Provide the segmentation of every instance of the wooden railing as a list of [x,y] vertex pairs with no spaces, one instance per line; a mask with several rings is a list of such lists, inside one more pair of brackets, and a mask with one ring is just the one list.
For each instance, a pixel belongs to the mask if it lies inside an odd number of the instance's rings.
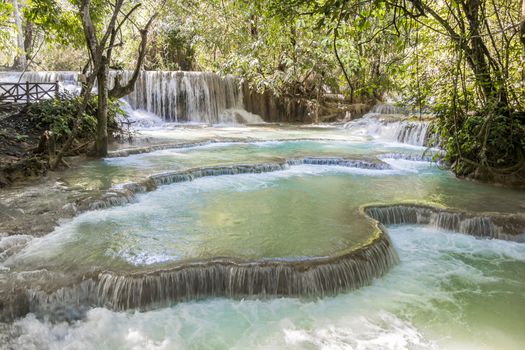
[[21,83],[0,83],[0,104],[20,103],[24,103],[28,104],[35,101],[57,97],[59,90],[59,85],[58,81],[53,83],[33,83],[29,82]]

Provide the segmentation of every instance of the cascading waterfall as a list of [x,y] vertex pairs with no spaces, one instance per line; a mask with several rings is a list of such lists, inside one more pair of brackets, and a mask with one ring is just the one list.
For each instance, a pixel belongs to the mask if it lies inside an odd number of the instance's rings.
[[479,237],[493,238],[512,241],[525,242],[525,219],[521,217],[509,215],[473,214],[468,213],[436,208],[430,206],[420,205],[411,205],[397,204],[399,205],[372,206],[365,209],[365,213],[376,220],[385,225],[402,224],[415,224],[430,225],[435,227],[458,232]]
[[[523,293],[524,247],[514,242],[525,242],[525,220],[521,193],[457,180],[439,168],[405,161],[433,161],[437,154],[396,144],[367,144],[343,130],[290,127],[213,128],[197,126],[163,125],[172,121],[223,123],[248,119],[225,116],[239,106],[234,85],[223,87],[226,82],[186,73],[150,73],[149,87],[145,86],[149,72],[140,77],[134,106],[157,123],[142,126],[162,126],[164,130],[149,129],[135,148],[113,150],[110,156],[119,157],[172,148],[200,147],[194,150],[160,152],[126,159],[107,159],[90,163],[88,167],[26,190],[9,192],[15,200],[0,203],[0,329],[0,348],[135,347],[272,347],[276,348],[338,346],[388,347],[403,344],[409,347],[460,347],[476,338],[473,347],[485,345],[479,329],[497,330],[494,348],[519,349],[521,343]],[[426,121],[396,115],[398,111],[381,105],[356,128],[382,140],[426,146],[430,127]],[[49,219],[72,218],[45,237],[35,239],[25,227]],[[64,73],[27,75],[28,80],[43,81],[67,80],[73,84],[77,76]],[[439,343],[432,338],[459,340],[459,344]],[[444,206],[434,207],[426,200],[437,200]],[[494,239],[474,239],[457,233]],[[58,203],[45,206],[40,198]],[[374,283],[353,294],[346,292]],[[459,315],[450,323],[450,310]],[[18,218],[35,217],[28,224]]]
[[[237,80],[231,76],[221,77],[214,73],[191,72],[141,72],[133,92],[125,98],[134,109],[142,109],[155,114],[167,121],[179,122],[184,121],[210,123],[214,124],[222,122],[221,116],[226,110],[237,109],[242,109],[242,92],[239,87]],[[127,81],[131,76],[132,72],[122,72],[122,81]]]
[[398,142],[407,144],[424,146],[427,139],[427,134],[429,126],[429,122],[401,122],[397,124],[396,133],[396,138]]
[[373,107],[372,110],[361,118],[344,124],[344,128],[348,129],[357,134],[365,136],[369,136],[385,141],[402,143],[419,146],[433,146],[436,144],[435,135],[431,134],[429,128],[431,123],[427,120],[418,120],[404,115],[404,111],[396,106],[380,104]]
[[29,310],[33,312],[47,312],[51,309],[55,310],[87,306],[102,306],[115,310],[139,309],[146,310],[175,303],[180,301],[222,296],[237,298],[254,296],[261,297],[291,296],[312,297],[320,297],[358,288],[368,284],[375,278],[382,276],[393,266],[397,264],[399,260],[390,240],[386,234],[379,229],[376,237],[363,247],[335,256],[294,261],[280,260],[243,261],[227,258],[183,264],[176,267],[131,274],[121,274],[110,272],[101,272],[74,285],[61,288],[51,294],[41,290],[31,290],[27,292]]
[[[134,109],[140,109],[154,114],[170,122],[193,122],[214,124],[227,123],[259,123],[264,121],[258,117],[243,110],[243,96],[238,80],[232,76],[222,77],[214,73],[198,72],[144,71],[140,73],[134,91],[125,98]],[[130,79],[132,72],[127,71],[122,73],[112,72],[113,76],[120,73],[124,82]]]
[[[213,124],[235,124],[260,123],[264,122],[260,117],[244,110],[242,90],[238,79],[232,76],[222,77],[215,73],[203,72],[159,71],[142,71],[139,76],[133,92],[123,99],[131,105],[132,110],[128,111],[132,120],[134,116],[134,110],[145,111],[161,118],[166,122],[189,122]],[[78,72],[52,72],[41,71],[37,72],[25,72],[21,81],[40,82],[53,82],[58,81],[63,89],[73,92],[79,91],[78,80]],[[0,82],[18,82],[21,72],[0,72]],[[110,78],[121,74],[123,84],[130,79],[132,72],[128,71],[119,72],[111,71]]]
[[358,159],[329,158],[325,157],[307,157],[300,159],[293,159],[286,161],[290,165],[324,165],[339,166],[357,168],[365,169],[382,170],[392,169],[388,164],[381,161],[374,161]]
[[27,82],[40,82],[44,83],[51,82],[69,83],[74,84],[77,82],[78,76],[78,72],[70,71],[31,71],[21,72],[8,71],[4,72],[0,72],[0,82]]
[[343,127],[357,134],[364,136],[370,136],[377,139],[392,142],[398,142],[418,146],[423,146],[427,145],[431,135],[429,135],[429,121],[410,121],[399,118],[388,118],[378,113],[368,113],[360,119],[346,123]]
[[[182,262],[174,266],[129,273],[101,271],[79,276],[77,282],[67,281],[63,287],[51,292],[34,287],[26,291],[26,298],[16,298],[14,302],[19,303],[32,312],[48,314],[52,309],[54,314],[81,310],[87,306],[101,306],[116,310],[140,309],[145,310],[166,306],[180,301],[222,296],[240,298],[253,296],[260,297],[293,296],[308,297],[322,297],[361,287],[370,283],[373,279],[384,275],[390,268],[398,263],[399,259],[382,225],[405,224],[415,224],[428,225],[476,236],[517,241],[525,241],[525,220],[520,216],[495,214],[473,214],[415,204],[366,206],[363,213],[378,222],[373,238],[363,246],[334,256],[294,260],[274,259],[251,261],[237,260],[233,258],[221,258],[199,261]],[[15,305],[8,310],[21,309]]]
[[[181,262],[172,267],[163,267],[159,269],[147,269],[142,272],[130,273],[115,271],[94,271],[74,277],[63,278],[50,276],[28,288],[25,284],[17,285],[13,289],[26,290],[27,298],[14,298],[9,301],[12,305],[5,309],[8,314],[2,317],[7,318],[28,312],[63,315],[68,309],[76,314],[85,307],[97,305],[119,310],[135,308],[148,309],[162,305],[168,305],[181,300],[191,300],[212,296],[242,297],[249,296],[265,297],[280,296],[295,296],[318,297],[361,287],[386,273],[399,260],[387,235],[381,228],[371,231],[371,239],[358,248],[341,248],[341,252],[333,256],[290,259],[268,259],[249,261],[232,258],[216,258],[200,261]],[[303,164],[344,166],[371,169],[389,169],[387,164],[357,159],[307,157],[274,163],[209,167],[157,174],[139,183],[130,183],[111,190],[102,198],[80,207],[80,211],[120,205],[131,201],[135,194],[154,190],[160,186],[174,183],[191,181],[201,177],[270,172],[286,169],[290,166]]]

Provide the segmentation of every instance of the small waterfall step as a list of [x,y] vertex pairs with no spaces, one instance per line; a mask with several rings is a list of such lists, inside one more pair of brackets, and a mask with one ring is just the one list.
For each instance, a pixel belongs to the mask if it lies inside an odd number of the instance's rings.
[[406,224],[411,224],[430,225],[435,227],[479,237],[499,239],[520,242],[525,242],[525,216],[516,214],[474,213],[463,212],[451,209],[439,208],[428,205],[420,204],[396,204],[392,205],[369,206],[364,208],[364,213],[385,225]]
[[306,157],[306,158],[283,160],[281,162],[252,164],[239,164],[227,166],[220,166],[197,168],[151,175],[141,182],[126,183],[114,187],[105,193],[96,198],[88,197],[79,203],[78,208],[79,212],[108,208],[114,206],[124,205],[133,201],[136,194],[148,192],[156,190],[159,186],[182,182],[192,181],[202,177],[272,172],[286,170],[291,166],[303,165],[312,165],[335,166],[366,169],[382,171],[391,169],[391,166],[377,158],[371,159],[358,158],[354,159],[346,158]]
[[418,146],[437,146],[437,136],[430,127],[432,119],[427,116],[424,118],[419,118],[407,115],[403,109],[392,105],[387,105],[381,104],[373,107],[371,111],[359,119],[353,120],[344,124],[344,128],[361,135],[371,136],[377,139],[389,142],[396,142]]
[[[305,258],[297,260],[273,259],[250,261],[231,258],[217,258],[208,260],[176,263],[174,267],[152,268],[143,272],[121,273],[117,271],[95,271],[89,275],[77,276],[77,280],[71,279],[53,292],[40,287],[36,283],[26,290],[25,296],[12,302],[27,303],[27,311],[39,314],[49,314],[51,309],[54,314],[77,308],[98,306],[118,310],[148,310],[168,306],[180,301],[195,300],[211,297],[221,297],[238,298],[251,297],[264,298],[286,296],[316,298],[335,294],[362,287],[371,283],[374,279],[382,276],[398,263],[399,259],[387,234],[378,225],[367,243],[356,248],[349,248],[334,256]],[[18,310],[15,304],[10,310]],[[53,286],[57,286],[56,280]]]

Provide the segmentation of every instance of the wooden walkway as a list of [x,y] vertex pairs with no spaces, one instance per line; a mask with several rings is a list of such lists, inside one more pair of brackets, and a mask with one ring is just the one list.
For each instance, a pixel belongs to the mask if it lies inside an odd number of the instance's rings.
[[59,83],[57,81],[53,83],[33,83],[29,82],[21,83],[0,83],[0,105],[24,103],[28,104],[39,100],[57,97],[59,90]]

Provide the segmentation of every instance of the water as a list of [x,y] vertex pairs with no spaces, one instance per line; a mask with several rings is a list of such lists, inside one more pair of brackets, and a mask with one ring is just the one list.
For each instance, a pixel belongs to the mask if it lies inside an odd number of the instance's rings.
[[84,188],[97,188],[104,189],[123,182],[128,182],[149,174],[172,170],[194,168],[192,167],[253,163],[273,162],[282,159],[294,159],[308,157],[342,157],[377,161],[377,156],[384,154],[390,156],[394,153],[401,152],[406,155],[420,155],[423,150],[409,150],[398,147],[387,147],[375,146],[364,143],[359,144],[346,142],[322,141],[312,141],[277,142],[273,141],[261,142],[219,142],[193,147],[167,149],[124,157],[108,158],[104,160],[90,163],[67,174],[63,179],[66,183]]
[[[221,158],[231,157],[235,164],[252,156],[252,161],[266,160],[268,156],[299,155],[325,152],[351,158],[382,160],[388,167],[372,168],[337,165],[347,163],[291,165],[281,168],[269,169],[267,173],[213,176],[163,186],[161,181],[156,191],[138,195],[131,204],[86,213],[60,226],[53,234],[31,241],[25,249],[8,258],[3,264],[14,275],[36,271],[46,271],[46,281],[32,284],[46,289],[73,284],[73,290],[54,296],[49,300],[36,293],[37,303],[30,308],[40,316],[64,314],[55,308],[42,307],[42,303],[61,304],[106,305],[112,309],[151,308],[153,304],[165,306],[180,299],[199,299],[208,295],[261,296],[261,289],[246,290],[245,278],[235,279],[235,289],[223,291],[219,288],[178,291],[175,295],[162,296],[147,286],[151,282],[164,290],[176,290],[167,286],[181,278],[192,278],[203,281],[212,276],[214,281],[228,271],[242,271],[219,268],[203,273],[200,267],[184,277],[177,273],[180,266],[192,266],[193,262],[225,257],[219,266],[230,266],[232,260],[254,261],[275,260],[280,271],[294,261],[305,261],[343,254],[368,242],[375,228],[360,211],[360,207],[372,203],[387,203],[431,201],[444,206],[477,212],[494,211],[494,203],[498,203],[498,211],[505,213],[523,212],[523,192],[509,190],[457,180],[431,163],[401,159],[372,151],[365,144],[322,141],[279,141],[269,142],[214,144],[184,149],[191,159],[199,159],[202,163],[185,163],[169,158],[160,162],[167,165],[179,163],[180,170],[206,165],[210,160],[204,154],[218,151]],[[319,279],[308,279],[308,284],[289,285],[290,294],[302,293],[313,296],[347,290],[351,285],[318,288]],[[96,165],[104,170],[105,162],[116,161],[120,168],[132,167],[134,161],[146,156],[153,161],[164,156],[164,151],[111,159]],[[366,270],[362,265],[359,271],[369,271],[357,286],[366,285],[385,272],[388,263]],[[93,285],[80,285],[79,276],[95,276]],[[250,273],[267,274],[271,270],[259,270],[263,265],[256,264]],[[276,286],[275,291],[266,290],[263,294],[280,295],[284,292]],[[140,169],[157,170],[145,164],[139,164],[134,171],[141,173]],[[66,319],[76,320],[79,314],[66,312]],[[327,271],[339,268],[327,260]],[[118,284],[124,287],[118,295],[113,292]],[[63,277],[64,266],[71,277]],[[131,278],[117,276],[133,274]],[[325,271],[321,276],[329,276]]]
[[[105,259],[110,267],[120,261],[139,266],[174,260],[200,259],[222,256],[259,259],[270,258],[296,259],[302,257],[333,255],[368,239],[372,226],[356,209],[365,200],[357,197],[358,193],[351,173],[359,173],[359,169],[353,169],[306,166],[298,166],[285,171],[265,174],[252,174],[204,178],[189,182],[173,184],[151,193],[140,196],[137,202],[127,206],[89,212],[64,225],[52,236],[47,236],[20,258],[16,265],[26,264],[36,253],[39,267],[44,267],[55,264],[60,266],[72,260],[91,266],[101,265]],[[380,170],[367,170],[368,177],[379,176]],[[46,251],[46,262],[40,262],[41,251]],[[289,210],[300,204],[301,211]]]
[[[491,211],[496,200],[501,212],[523,211],[523,193],[457,180],[429,163],[398,160],[389,160],[393,169],[380,170],[316,165],[300,165],[269,173],[211,177],[160,187],[157,191],[141,195],[131,205],[86,213],[58,229],[54,235],[46,237],[33,249],[38,257],[42,251],[48,252],[45,264],[51,264],[52,245],[67,246],[54,252],[57,258],[78,260],[96,267],[105,258],[116,256],[134,266],[160,261],[218,256],[267,258],[329,255],[348,246],[367,239],[371,226],[359,211],[359,207],[371,203],[389,203],[430,200],[446,206],[479,211]],[[66,262],[60,260],[55,264],[60,266]],[[69,247],[68,241],[73,241],[74,247]],[[330,232],[330,241],[324,238]],[[201,157],[199,152],[191,158]],[[23,256],[26,263],[30,257]],[[297,205],[301,210],[293,210]]]
[[[0,192],[0,295],[1,300],[0,349],[171,349],[178,348],[243,349],[521,349],[525,341],[525,280],[525,244],[512,241],[476,238],[471,235],[521,240],[525,232],[525,192],[460,180],[428,159],[439,150],[423,148],[428,139],[428,122],[384,115],[399,111],[379,105],[366,117],[342,127],[335,125],[308,126],[246,125],[250,117],[243,117],[235,80],[205,73],[148,73],[141,75],[140,86],[126,107],[140,133],[133,144],[115,145],[107,159],[89,162],[37,184]],[[38,238],[27,235],[37,229],[51,234]],[[57,77],[40,73],[36,76],[53,80]],[[388,225],[385,229],[366,214]]]
[[[255,123],[263,123],[262,119],[243,110],[242,91],[239,80],[231,76],[222,77],[212,73],[190,72],[142,72],[137,81],[135,90],[125,98],[134,109],[144,110],[161,117],[166,121],[177,122],[192,122],[216,124]],[[124,82],[130,78],[132,72],[123,72]]]
[[47,72],[40,72],[28,71],[23,73],[19,72],[11,72],[8,71],[4,72],[0,72],[0,82],[4,82],[23,83],[27,82],[40,83],[50,83],[59,82],[59,88],[61,92],[77,93],[79,91],[78,76],[78,72],[69,71],[55,72],[51,71]]
[[377,111],[390,110],[384,106],[381,105],[359,119],[347,123],[343,126],[348,129],[353,133],[359,135],[367,136],[378,139],[389,140],[393,142],[398,142],[418,146],[430,146],[436,143],[436,136],[429,132],[430,121],[426,120],[421,120],[415,117],[409,117],[402,115],[385,115]]
[[96,348],[100,349],[131,348],[162,349],[187,348],[242,349],[246,348],[337,349],[520,349],[525,339],[522,330],[525,325],[523,317],[525,301],[523,274],[525,270],[525,247],[520,244],[495,240],[486,241],[450,232],[416,226],[393,226],[388,229],[402,262],[387,275],[370,286],[351,293],[311,301],[292,298],[234,301],[220,298],[179,304],[173,307],[144,313],[128,312],[113,312],[100,308],[90,310],[84,320],[68,323],[53,323],[37,319],[31,315],[17,321],[13,331],[20,336],[10,340],[10,344],[19,348]]

